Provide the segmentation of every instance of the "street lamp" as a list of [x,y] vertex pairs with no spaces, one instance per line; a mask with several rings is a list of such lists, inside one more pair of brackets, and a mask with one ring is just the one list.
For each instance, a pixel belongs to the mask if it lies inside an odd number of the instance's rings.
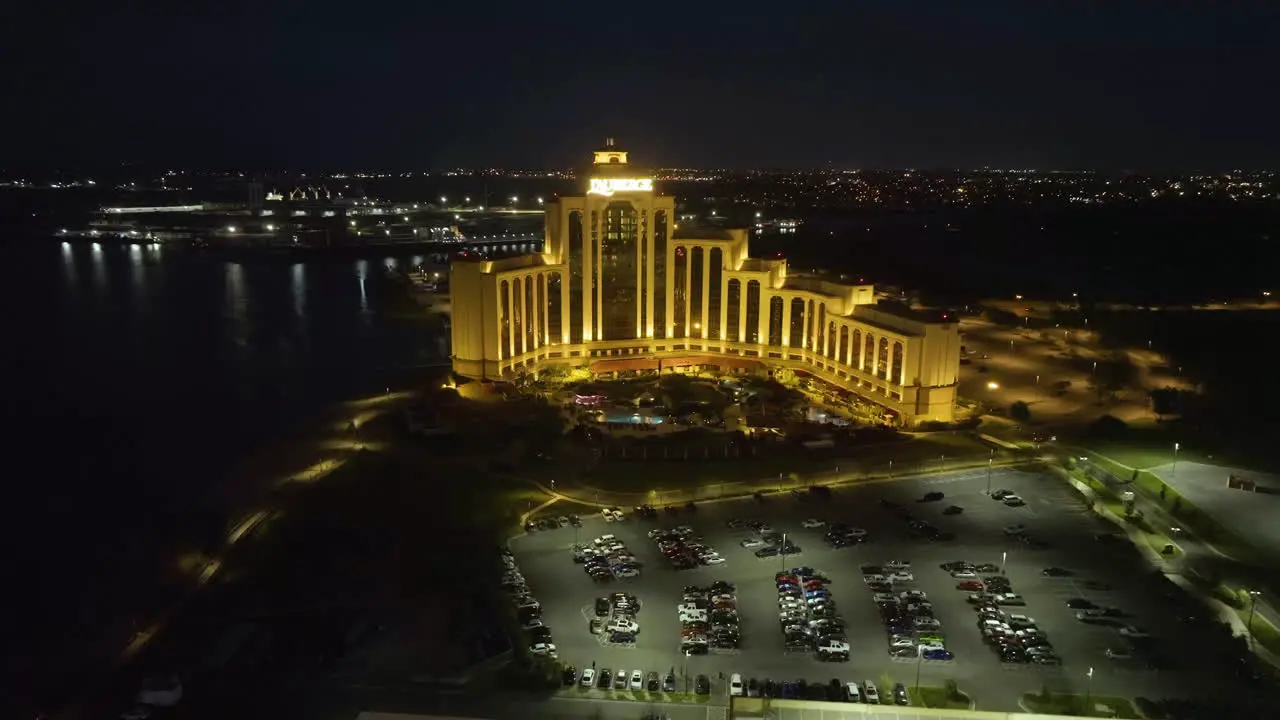
[[787,542],[787,533],[782,533],[782,541],[780,551],[780,570],[785,570],[786,560],[785,562]]
[[1250,598],[1250,609],[1246,625],[1249,644],[1251,649],[1253,648],[1254,636],[1252,625],[1257,597],[1262,593],[1257,590],[1249,590]]
[[1002,551],[1002,559],[1001,563],[1000,570],[1001,575],[1005,575],[1005,570],[1007,559],[1007,551]]
[[889,467],[888,474],[890,478],[892,478],[893,472],[893,460],[891,459],[887,462],[889,463]]
[[1091,700],[1091,683],[1094,672],[1094,670],[1091,666],[1086,674],[1087,679],[1085,699],[1083,711],[1087,714],[1093,714],[1089,712],[1089,707]]
[[1173,445],[1173,453],[1172,476],[1175,481],[1176,479],[1176,473],[1178,452],[1180,448],[1180,443],[1176,442]]
[[986,495],[989,497],[992,491],[991,489],[993,468],[994,450],[992,450],[992,457],[989,457],[988,461],[987,482]]

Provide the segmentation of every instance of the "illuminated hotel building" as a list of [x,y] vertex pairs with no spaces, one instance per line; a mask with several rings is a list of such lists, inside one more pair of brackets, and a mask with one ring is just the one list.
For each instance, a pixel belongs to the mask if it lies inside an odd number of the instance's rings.
[[461,376],[502,380],[534,373],[550,364],[584,366],[596,373],[703,366],[748,370],[778,366],[801,371],[886,408],[905,425],[954,419],[961,338],[955,320],[876,305],[871,285],[847,285],[788,274],[786,260],[750,258],[747,229],[688,229],[676,227],[674,198],[657,194],[652,180],[627,163],[627,153],[610,143],[595,153],[585,196],[558,198],[547,203],[543,253],[493,260],[455,260],[450,270],[453,370]]

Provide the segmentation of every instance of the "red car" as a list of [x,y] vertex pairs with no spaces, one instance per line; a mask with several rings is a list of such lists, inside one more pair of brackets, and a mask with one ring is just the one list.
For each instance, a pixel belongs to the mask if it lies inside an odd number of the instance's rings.
[[820,589],[824,587],[824,583],[820,580],[815,579],[811,579],[804,583],[804,588],[807,590],[813,590]]
[[982,582],[975,580],[966,580],[957,584],[957,589],[968,591],[975,591],[980,592],[984,590],[984,586]]
[[790,583],[793,585],[800,585],[800,579],[794,575],[789,575],[785,573],[779,573],[778,575],[774,580],[779,584],[786,583]]

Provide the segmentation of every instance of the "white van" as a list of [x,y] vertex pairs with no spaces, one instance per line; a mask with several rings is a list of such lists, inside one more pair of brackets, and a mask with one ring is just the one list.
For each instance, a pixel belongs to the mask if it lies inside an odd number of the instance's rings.
[[854,682],[849,682],[845,684],[844,693],[845,702],[862,702],[862,695],[858,684]]
[[730,676],[729,687],[729,692],[730,696],[744,696],[744,687],[741,674],[735,673]]

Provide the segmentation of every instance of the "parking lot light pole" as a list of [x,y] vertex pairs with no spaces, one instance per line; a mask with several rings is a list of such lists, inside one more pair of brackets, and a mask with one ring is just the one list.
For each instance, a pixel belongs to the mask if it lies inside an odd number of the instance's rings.
[[986,495],[989,497],[992,491],[991,484],[992,484],[993,462],[994,457],[989,457],[988,463],[987,480]]
[[1005,570],[1007,559],[1007,551],[1002,551],[1002,560],[1000,570],[1001,575],[1005,575]]
[[1087,714],[1092,714],[1089,709],[1091,701],[1091,683],[1094,672],[1094,670],[1091,666],[1086,674],[1087,679],[1084,706],[1081,710]]
[[782,535],[782,541],[780,551],[780,571],[785,570],[786,559],[787,535],[784,531]]
[[1176,476],[1177,462],[1178,452],[1180,448],[1180,443],[1176,442],[1173,445],[1173,454],[1172,473],[1172,477],[1176,482]]
[[888,462],[888,474],[891,479],[893,475],[893,461],[891,458]]

